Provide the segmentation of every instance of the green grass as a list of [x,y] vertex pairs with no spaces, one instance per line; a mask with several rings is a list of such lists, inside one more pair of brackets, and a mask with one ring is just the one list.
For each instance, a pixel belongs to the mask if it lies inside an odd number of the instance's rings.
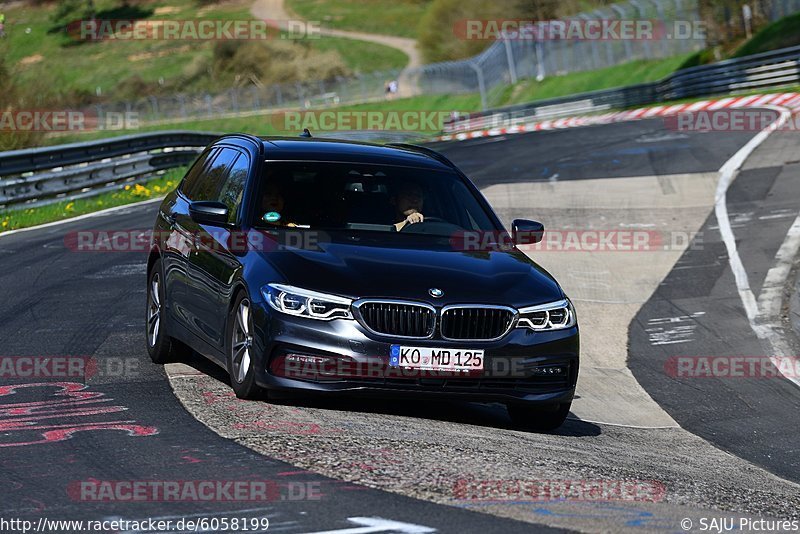
[[415,38],[417,34],[417,26],[430,1],[424,0],[287,0],[287,7],[304,19],[321,22],[323,27]]
[[658,80],[668,75],[681,66],[688,56],[684,55],[660,60],[644,60],[631,62],[603,69],[573,73],[561,76],[550,76],[539,82],[535,80],[525,80],[515,85],[504,88],[501,93],[491,99],[498,105],[513,104],[558,97],[591,91],[605,89]]
[[165,174],[139,185],[129,185],[120,190],[101,194],[93,197],[60,202],[34,208],[28,208],[5,210],[0,211],[0,235],[4,232],[70,218],[100,210],[159,197],[163,196],[176,187],[186,170],[185,166],[169,170]]
[[320,51],[327,51],[331,50],[337,52],[349,68],[356,72],[369,73],[403,68],[408,62],[408,56],[398,49],[351,39],[325,36],[321,36],[314,41],[313,47]]
[[[15,66],[15,76],[22,85],[34,89],[39,86],[95,94],[97,87],[104,94],[112,94],[123,80],[137,77],[146,82],[157,82],[163,78],[166,83],[182,79],[193,63],[211,56],[214,43],[166,40],[114,40],[78,43],[62,33],[51,33],[52,25],[51,18],[54,7],[27,5],[6,10],[6,39],[0,40],[0,52],[8,63]],[[322,36],[318,39],[308,39],[302,42],[313,51],[323,52],[331,50],[338,53],[347,67],[356,72],[368,72],[401,68],[407,63],[407,56],[396,49],[361,41]],[[198,18],[220,20],[251,19],[249,0],[238,0],[202,9],[192,0],[159,0],[144,7],[154,10],[148,18],[155,20],[176,19],[186,20]],[[95,4],[98,11],[114,9],[118,0],[96,0]]]
[[800,12],[792,15],[782,18],[766,26],[759,31],[749,40],[735,51],[732,57],[739,57],[782,48],[800,45]]

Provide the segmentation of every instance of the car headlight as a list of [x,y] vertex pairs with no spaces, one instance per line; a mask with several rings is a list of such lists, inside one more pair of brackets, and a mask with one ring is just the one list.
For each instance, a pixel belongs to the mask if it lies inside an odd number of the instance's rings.
[[353,300],[342,297],[318,292],[287,285],[270,283],[262,288],[262,294],[273,309],[289,315],[321,320],[329,320],[341,318],[352,319],[350,308]]
[[518,328],[529,328],[533,330],[542,331],[556,330],[568,328],[574,326],[576,322],[576,317],[574,309],[570,301],[565,299],[558,301],[541,305],[527,307],[519,309],[519,319],[517,325]]

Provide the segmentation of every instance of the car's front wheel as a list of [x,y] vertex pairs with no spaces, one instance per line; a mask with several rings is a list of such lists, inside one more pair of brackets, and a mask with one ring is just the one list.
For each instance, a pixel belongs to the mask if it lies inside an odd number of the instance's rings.
[[253,354],[253,324],[251,303],[246,294],[241,292],[235,301],[228,318],[227,339],[227,365],[232,388],[238,398],[247,399],[257,399],[263,397],[263,389],[255,383],[255,378]]
[[514,425],[523,429],[537,431],[551,431],[561,426],[567,418],[571,406],[571,402],[567,402],[554,405],[544,406],[533,406],[522,404],[509,403],[507,406],[508,412]]
[[146,332],[148,352],[153,362],[159,364],[177,361],[190,355],[192,350],[182,343],[170,337],[166,329],[166,322],[164,316],[165,292],[162,273],[161,261],[157,260],[152,266],[148,276],[147,304],[146,317]]

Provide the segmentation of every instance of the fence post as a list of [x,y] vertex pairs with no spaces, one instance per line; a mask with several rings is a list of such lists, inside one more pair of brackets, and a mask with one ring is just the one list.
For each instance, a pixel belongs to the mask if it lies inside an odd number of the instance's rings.
[[[593,68],[596,69],[600,68],[599,54],[598,49],[597,41],[593,39],[590,42],[592,52],[592,56]],[[584,13],[578,15],[578,17],[586,23],[592,18]]]
[[[667,39],[668,39],[666,32],[663,32],[660,39],[661,41],[662,57],[668,57],[669,55]],[[664,11],[662,3],[661,4],[662,0],[652,0],[656,7],[657,12],[660,20],[666,25],[666,20],[664,15]],[[673,29],[671,33],[674,33],[674,29]]]
[[486,90],[484,81],[483,72],[477,62],[472,61],[468,64],[475,70],[477,77],[481,100],[482,111],[486,111],[488,109],[487,100]]
[[[646,16],[646,11],[643,7],[638,0],[630,0],[630,4],[634,6],[637,10],[638,14],[638,20],[644,20]],[[646,59],[652,58],[649,40],[643,40],[644,54]]]
[[542,45],[541,40],[537,39],[534,44],[535,56],[536,56],[537,70],[536,80],[540,81],[544,80],[546,73],[542,51]]
[[504,33],[501,37],[503,41],[505,48],[511,83],[516,85],[517,81],[517,75],[513,52],[511,48],[511,43],[507,35]]
[[182,94],[178,95],[178,96],[181,118],[185,120],[187,118],[185,100],[185,96]]
[[[625,60],[629,62],[632,58],[632,54],[631,45],[630,41],[626,39],[623,42],[625,53]],[[620,20],[626,20],[627,12],[617,5],[613,4],[610,8],[614,11],[619,15]],[[614,63],[613,52],[612,48],[612,44],[609,40],[608,44],[609,46],[609,62],[608,66],[612,66]]]

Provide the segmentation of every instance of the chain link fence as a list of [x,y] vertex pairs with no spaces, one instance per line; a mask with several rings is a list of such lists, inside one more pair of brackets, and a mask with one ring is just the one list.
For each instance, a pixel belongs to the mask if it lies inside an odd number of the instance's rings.
[[[469,59],[425,65],[419,68],[372,73],[346,79],[231,89],[219,94],[153,96],[137,101],[98,105],[94,110],[102,122],[106,114],[135,113],[141,123],[155,124],[198,119],[261,114],[271,110],[318,108],[383,100],[387,97],[386,87],[389,80],[400,80],[398,95],[480,93],[483,110],[496,105],[502,96],[502,87],[527,78],[542,79],[574,72],[602,69],[636,60],[662,59],[703,49],[707,46],[699,0],[631,0],[569,17],[587,27],[594,22],[607,23],[615,21],[655,21],[652,38],[627,39],[550,39],[500,38],[481,53]],[[800,11],[800,0],[754,0],[755,10],[767,19],[774,20]],[[722,13],[710,14],[715,19],[724,19],[728,26],[742,26],[742,8],[733,7]]]
[[491,90],[499,86],[516,83],[519,79],[530,78],[542,79],[548,76],[599,69],[641,59],[661,59],[701,49],[705,46],[705,40],[696,23],[701,20],[697,0],[631,0],[626,3],[616,4],[587,13],[581,13],[569,19],[585,28],[598,21],[607,24],[613,21],[658,21],[652,38],[638,39],[549,39],[501,38],[480,54],[469,59],[422,66],[411,74],[423,93],[480,93],[484,110],[494,104],[497,93]]
[[341,78],[336,80],[279,84],[258,87],[254,85],[234,88],[218,94],[205,93],[192,95],[182,94],[171,96],[152,96],[138,100],[95,105],[92,110],[101,124],[114,124],[115,117],[134,116],[139,123],[154,124],[237,116],[258,115],[270,110],[307,109],[369,102],[386,98],[386,86],[389,81],[399,79],[400,70],[371,73],[350,78]]

